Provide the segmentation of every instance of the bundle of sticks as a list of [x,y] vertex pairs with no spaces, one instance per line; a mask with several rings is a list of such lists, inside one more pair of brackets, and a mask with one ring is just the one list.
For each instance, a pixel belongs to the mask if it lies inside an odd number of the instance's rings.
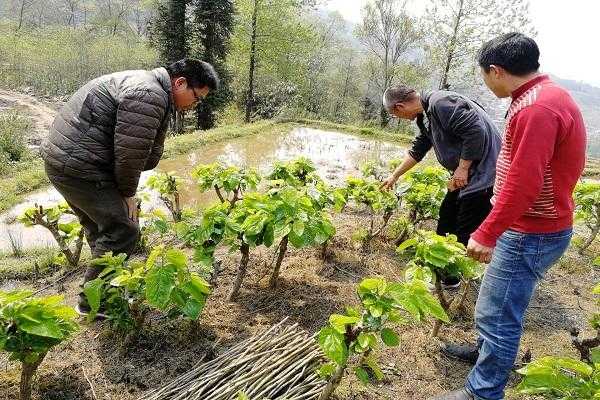
[[287,325],[283,321],[269,329],[245,340],[213,360],[195,366],[188,372],[159,389],[148,392],[138,400],[236,400],[244,394],[248,400],[317,400],[327,383],[318,376],[315,371],[323,360],[323,355],[314,339],[304,331],[298,328],[297,324]]

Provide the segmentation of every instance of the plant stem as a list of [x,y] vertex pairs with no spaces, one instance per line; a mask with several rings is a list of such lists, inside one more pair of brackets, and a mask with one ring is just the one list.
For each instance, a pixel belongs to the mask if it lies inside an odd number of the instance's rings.
[[[447,300],[444,295],[441,283],[439,276],[436,272],[433,272],[435,281],[435,291],[441,305],[447,313],[451,305]],[[437,337],[442,324],[442,320],[436,319],[431,335],[433,337]]]
[[247,243],[243,242],[240,248],[240,251],[242,255],[238,269],[238,272],[233,286],[228,298],[229,301],[234,301],[237,296],[243,280],[245,276],[248,262],[249,260],[249,246]]
[[277,282],[281,265],[287,251],[288,241],[288,234],[282,238],[280,245],[279,254],[277,260],[270,279],[269,284],[269,288],[274,288],[277,286]]
[[225,201],[225,200],[221,193],[220,188],[216,185],[214,185],[214,188],[217,195],[221,203],[224,203]]
[[343,376],[346,366],[338,365],[334,373],[329,380],[326,386],[317,400],[328,400],[331,395],[339,384]]
[[45,357],[46,353],[42,353],[35,362],[31,363],[26,362],[22,362],[22,367],[20,385],[20,400],[31,400],[31,391],[32,381],[37,369]]
[[581,247],[578,252],[581,255],[583,255],[585,251],[593,242],[597,236],[600,232],[600,205],[598,205],[598,213],[599,217],[598,217],[595,225],[593,228],[591,233],[589,237]]

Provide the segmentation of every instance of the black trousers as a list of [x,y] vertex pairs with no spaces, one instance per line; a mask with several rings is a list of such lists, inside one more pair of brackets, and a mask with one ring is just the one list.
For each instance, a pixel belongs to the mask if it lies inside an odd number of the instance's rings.
[[490,201],[493,194],[493,187],[484,190],[468,194],[459,199],[459,190],[448,192],[441,204],[439,217],[436,234],[443,236],[447,234],[455,234],[460,242],[466,246],[471,235],[487,217],[493,206]]
[[[82,180],[64,175],[47,164],[46,171],[50,181],[67,202],[78,218],[83,228],[86,239],[90,247],[93,259],[99,257],[110,251],[115,255],[121,253],[131,254],[135,248],[139,238],[140,232],[138,223],[129,218],[127,205],[123,197],[117,188],[115,182],[94,182]],[[97,277],[103,268],[90,266],[85,270],[84,283]]]

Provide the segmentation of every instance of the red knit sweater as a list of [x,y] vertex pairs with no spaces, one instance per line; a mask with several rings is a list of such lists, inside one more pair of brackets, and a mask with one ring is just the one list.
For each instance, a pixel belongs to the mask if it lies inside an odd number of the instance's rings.
[[497,174],[494,189],[493,208],[488,217],[472,235],[473,239],[485,246],[494,247],[498,237],[508,229],[526,233],[549,233],[561,231],[572,226],[574,206],[572,192],[584,168],[586,144],[586,132],[581,112],[569,94],[544,75],[533,78],[512,93],[512,102],[508,111],[502,146],[497,163]]

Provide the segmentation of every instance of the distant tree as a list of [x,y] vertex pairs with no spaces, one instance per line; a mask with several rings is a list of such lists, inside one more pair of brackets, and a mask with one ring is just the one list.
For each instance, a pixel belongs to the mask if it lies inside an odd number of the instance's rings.
[[166,65],[186,57],[188,51],[186,39],[186,0],[167,0],[165,1],[159,1],[156,6],[156,14],[150,25],[150,39],[151,43],[159,52],[160,61]]
[[191,51],[191,54],[213,65],[221,80],[221,88],[216,92],[211,92],[197,107],[197,128],[202,129],[209,129],[215,126],[215,112],[222,108],[231,101],[232,95],[230,88],[231,76],[226,66],[226,60],[229,49],[229,41],[234,25],[234,6],[232,0],[196,0],[194,4],[193,19],[194,30],[198,39],[197,48]]
[[461,80],[469,80],[466,86],[473,85],[472,77],[476,75],[477,68],[474,62],[476,54],[482,43],[501,33],[516,31],[535,36],[536,32],[532,26],[529,14],[529,0],[429,0],[424,19],[424,25],[427,33],[426,38],[431,61],[434,69],[439,77],[439,89],[448,89],[458,85]]
[[313,1],[285,0],[237,0],[236,4],[237,14],[234,34],[232,38],[232,50],[227,62],[235,76],[234,84],[239,97],[244,103],[246,121],[250,121],[257,112],[257,103],[261,102],[261,97],[279,97],[283,92],[295,93],[298,86],[303,84],[309,79],[308,68],[316,35],[306,16],[305,10],[313,5]]
[[[149,30],[150,36],[150,43],[159,51],[159,59],[162,64],[167,65],[186,57],[188,53],[188,43],[186,39],[186,0],[167,0],[165,1],[159,1],[156,6],[156,13],[150,24]],[[183,122],[184,118],[183,113],[173,110],[171,117],[171,128],[177,133],[183,132]]]
[[359,39],[367,49],[372,60],[371,64],[376,70],[374,77],[379,98],[380,120],[381,126],[386,126],[389,120],[387,113],[382,104],[383,93],[393,82],[398,75],[400,65],[406,63],[405,59],[408,51],[415,47],[420,39],[420,34],[417,28],[415,19],[410,17],[405,10],[407,0],[372,0],[363,8],[363,19],[356,32]]

